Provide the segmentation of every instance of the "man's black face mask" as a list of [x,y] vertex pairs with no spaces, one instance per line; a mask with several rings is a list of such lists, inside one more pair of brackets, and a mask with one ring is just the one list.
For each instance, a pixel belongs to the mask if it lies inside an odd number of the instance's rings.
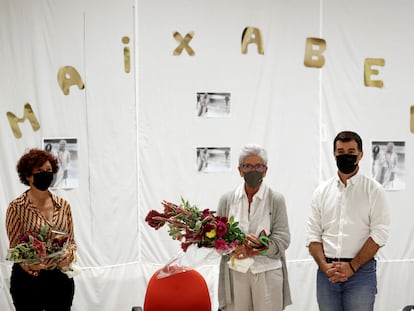
[[345,174],[349,174],[353,172],[354,172],[358,165],[356,162],[357,160],[357,155],[351,154],[344,154],[336,156],[336,161],[339,171]]

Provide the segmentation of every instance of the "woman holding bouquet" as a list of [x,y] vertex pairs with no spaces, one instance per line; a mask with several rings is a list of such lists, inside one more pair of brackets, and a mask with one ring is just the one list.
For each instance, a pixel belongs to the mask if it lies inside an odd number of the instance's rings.
[[285,252],[290,242],[290,235],[287,214],[283,195],[273,190],[262,182],[267,172],[267,152],[259,145],[247,145],[242,149],[239,159],[239,172],[244,181],[238,188],[223,195],[220,199],[217,212],[218,216],[233,216],[246,236],[244,243],[238,246],[231,255],[223,256],[220,267],[219,286],[219,305],[222,311],[282,311],[291,301],[285,257]]
[[[63,272],[69,268],[75,257],[76,244],[74,240],[73,224],[70,204],[62,198],[52,193],[48,189],[58,168],[57,159],[50,153],[44,150],[36,149],[31,149],[20,158],[17,164],[17,170],[20,181],[30,187],[8,205],[6,217],[6,228],[10,244],[10,251],[18,250],[23,240],[29,241],[33,247],[31,258],[27,260],[27,253],[21,253],[21,257],[11,259],[15,261],[12,268],[10,291],[16,311],[28,311],[55,310],[63,311],[70,310],[74,294],[74,281]],[[50,247],[56,241],[62,241],[60,251],[53,252]],[[27,236],[32,236],[28,240]]]

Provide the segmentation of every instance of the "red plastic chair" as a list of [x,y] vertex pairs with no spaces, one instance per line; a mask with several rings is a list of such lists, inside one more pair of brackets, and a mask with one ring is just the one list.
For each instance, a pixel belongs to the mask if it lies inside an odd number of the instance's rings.
[[173,274],[169,276],[161,278],[156,278],[160,270],[159,270],[154,273],[149,282],[147,288],[144,301],[144,311],[211,311],[211,301],[207,285],[202,275],[195,270],[190,270]]

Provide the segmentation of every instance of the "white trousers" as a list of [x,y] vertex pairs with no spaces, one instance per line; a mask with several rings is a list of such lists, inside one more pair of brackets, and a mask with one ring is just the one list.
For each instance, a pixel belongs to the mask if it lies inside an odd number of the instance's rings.
[[234,287],[234,299],[233,304],[226,307],[223,311],[283,311],[283,277],[282,268],[281,268],[260,273],[252,274],[249,270],[247,273],[243,273],[232,270],[231,271]]

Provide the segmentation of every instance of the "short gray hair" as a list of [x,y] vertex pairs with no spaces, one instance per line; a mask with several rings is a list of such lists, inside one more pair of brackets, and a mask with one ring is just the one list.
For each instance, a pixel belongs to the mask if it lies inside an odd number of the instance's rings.
[[239,165],[240,167],[243,163],[245,158],[249,156],[258,156],[262,158],[265,165],[267,166],[268,159],[266,150],[261,146],[256,144],[248,144],[244,146],[243,146],[240,153],[239,160]]

